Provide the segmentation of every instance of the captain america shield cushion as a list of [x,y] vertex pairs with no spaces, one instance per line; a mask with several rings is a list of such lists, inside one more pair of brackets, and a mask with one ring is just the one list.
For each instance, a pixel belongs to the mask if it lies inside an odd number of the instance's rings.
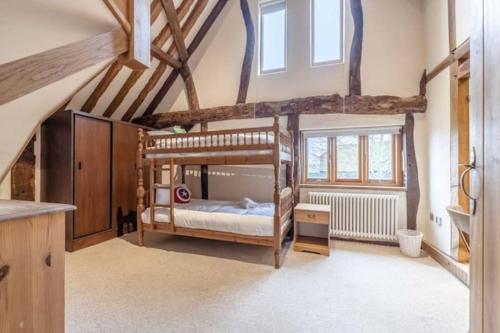
[[181,204],[189,203],[191,198],[191,193],[188,188],[182,185],[178,185],[180,186],[176,186],[174,192],[174,201],[177,203],[183,203]]

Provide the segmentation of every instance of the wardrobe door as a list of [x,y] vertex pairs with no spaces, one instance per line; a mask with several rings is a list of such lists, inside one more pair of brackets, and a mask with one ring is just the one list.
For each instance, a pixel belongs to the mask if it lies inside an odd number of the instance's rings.
[[104,121],[83,116],[75,115],[75,137],[74,141],[75,151],[74,159],[75,173],[75,186],[74,190],[76,210],[75,214],[74,229],[74,237],[78,238],[111,229],[110,209],[111,177],[111,123]]

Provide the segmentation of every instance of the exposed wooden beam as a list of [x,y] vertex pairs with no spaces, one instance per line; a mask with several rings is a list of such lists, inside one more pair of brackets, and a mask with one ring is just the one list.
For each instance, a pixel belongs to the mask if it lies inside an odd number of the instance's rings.
[[184,64],[182,68],[180,70],[181,75],[183,78],[185,83],[186,93],[188,101],[189,109],[192,110],[199,110],[199,102],[194,82],[191,71],[188,65]]
[[138,70],[140,71],[133,71],[122,86],[111,102],[108,106],[103,114],[104,117],[111,117],[130,91],[135,83],[140,77],[144,71]]
[[407,205],[407,229],[416,230],[417,226],[417,215],[420,198],[420,190],[418,176],[418,170],[415,150],[414,135],[414,117],[412,113],[407,113],[405,119],[404,131],[405,141],[406,165],[406,177],[407,197],[406,201]]
[[120,27],[109,32],[103,33],[88,39],[43,52],[4,64],[0,65],[0,106],[75,73],[105,60],[123,53],[128,50],[128,39],[126,34]]
[[128,7],[125,2],[121,9],[115,1],[116,0],[103,0],[105,4],[126,33],[130,34],[132,30],[131,24],[130,23],[127,18],[128,10],[123,11]]
[[123,67],[123,62],[116,60],[109,67],[104,76],[93,91],[84,104],[81,109],[84,112],[90,113],[93,109],[102,95],[109,86],[114,77],[116,76]]
[[350,54],[349,77],[349,95],[361,95],[361,63],[362,55],[363,33],[363,27],[364,23],[363,14],[363,10],[361,0],[350,0],[351,10],[351,14],[353,18],[354,24],[354,31]]
[[141,91],[137,98],[133,102],[130,107],[127,111],[122,117],[121,121],[129,121],[134,114],[128,111],[133,110],[137,110],[142,102],[147,96],[148,93],[154,88],[155,84],[160,78],[162,74],[166,67],[166,64],[162,63],[157,67],[162,69],[155,71],[151,77],[148,81],[145,86]]
[[35,156],[34,145],[36,139],[34,135],[27,146],[23,151],[19,158],[11,169],[11,199],[16,200],[35,201],[35,164],[36,160]]
[[129,22],[132,22],[132,28],[130,33],[128,59],[126,65],[134,70],[145,69],[149,68],[151,64],[151,30],[150,7],[150,0],[129,0]]
[[427,95],[426,94],[427,75],[427,74],[426,70],[424,70],[424,71],[421,78],[419,85],[419,94],[423,96]]
[[[87,99],[82,108],[83,112],[91,113],[93,109],[96,105],[100,98],[105,92],[115,77],[116,77],[123,67],[123,63],[124,59],[120,59],[120,57],[114,61],[108,69],[104,77],[100,81],[94,90]],[[151,4],[151,25],[155,22],[162,10],[162,8],[160,4],[160,0],[154,0]]]
[[153,44],[152,46],[151,44],[151,51],[153,55],[161,61],[164,62],[174,68],[180,68],[182,65],[182,63],[169,54],[165,52],[159,47],[158,46]]
[[238,95],[236,103],[238,104],[246,102],[252,67],[253,58],[255,43],[255,30],[250,10],[248,3],[248,0],[240,0],[240,5],[245,25],[246,31],[246,45],[244,59],[242,65]]
[[448,26],[449,42],[449,46],[450,54],[456,47],[456,15],[456,0],[448,0]]
[[[106,110],[103,116],[111,117],[122,102],[128,93],[133,87],[143,74],[145,70],[139,70],[137,71],[133,71],[126,80],[113,100]],[[165,43],[168,38],[164,37],[167,35],[165,32],[161,32],[155,39],[153,43],[160,48]],[[186,14],[192,1],[188,0],[184,0],[181,4],[179,8],[179,15]],[[158,66],[152,76],[152,78],[161,77],[156,72],[163,66]]]
[[[156,85],[163,74],[166,70],[166,67],[158,66],[155,70],[152,76],[146,85],[139,94],[127,111],[123,117],[122,120],[126,119],[130,120],[136,112],[149,93]],[[193,9],[186,20],[182,28],[183,33],[184,37],[187,36],[193,27],[196,21],[202,13],[208,3],[208,0],[198,0]],[[172,55],[175,51],[175,44],[172,44],[167,52]],[[172,72],[177,72],[177,69],[174,68]]]
[[[188,48],[188,54],[191,56],[195,51],[201,43],[207,33],[229,0],[218,0],[217,4],[214,7],[201,27],[191,43]],[[151,115],[161,102],[166,95],[168,91],[173,84],[180,73],[174,70],[169,76],[146,109],[143,115]]]
[[161,0],[153,0],[151,4],[151,15],[150,13],[151,19],[151,26],[154,23],[162,11],[162,7],[160,1]]
[[469,39],[466,40],[454,50],[433,69],[428,72],[426,81],[429,82],[447,68],[454,62],[458,60],[459,61],[463,61],[470,57],[470,44]]
[[180,26],[179,20],[174,7],[173,0],[160,0],[166,13],[167,18],[169,26],[173,36],[175,44],[181,60],[184,61],[188,58],[188,55],[184,40],[184,36]]
[[300,150],[300,114],[294,114],[289,116],[288,115],[288,120],[287,129],[291,132],[293,144],[292,146],[293,150],[293,161],[294,163],[292,173],[292,186],[294,198],[295,202],[298,203],[300,198]]
[[262,102],[241,104],[203,109],[196,111],[188,111],[168,112],[144,116],[133,121],[134,122],[153,127],[161,128],[175,125],[184,126],[189,126],[197,123],[218,121],[234,119],[243,119],[273,117],[274,115],[287,116],[295,114],[324,114],[337,113],[367,115],[381,115],[415,113],[422,113],[426,111],[427,103],[425,96],[415,96],[404,98],[393,96],[343,96],[336,95],[317,96],[273,102]]

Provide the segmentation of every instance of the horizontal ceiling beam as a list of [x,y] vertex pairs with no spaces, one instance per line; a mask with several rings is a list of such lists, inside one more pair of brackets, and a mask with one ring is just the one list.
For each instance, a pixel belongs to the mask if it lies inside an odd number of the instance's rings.
[[2,105],[39,89],[98,63],[128,51],[128,36],[120,27],[113,30],[97,35],[81,41],[46,51],[20,59],[0,65],[0,105]]
[[276,115],[283,116],[293,115],[330,114],[336,113],[341,114],[372,115],[391,115],[411,113],[425,113],[427,106],[426,96],[414,96],[406,98],[391,96],[343,96],[336,95],[318,96],[292,99],[283,101],[249,103],[230,106],[223,106],[192,111],[169,112],[145,116],[135,119],[133,122],[156,128],[162,128],[176,125],[183,126],[190,126],[197,123],[239,119],[261,118],[272,117]]

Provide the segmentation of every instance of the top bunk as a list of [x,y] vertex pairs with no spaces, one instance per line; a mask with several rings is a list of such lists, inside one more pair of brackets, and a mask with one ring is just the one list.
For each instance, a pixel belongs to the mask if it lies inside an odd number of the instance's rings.
[[160,162],[165,162],[173,159],[173,163],[177,165],[187,165],[262,164],[273,164],[292,161],[292,138],[289,133],[280,129],[279,122],[276,118],[273,126],[210,131],[176,134],[165,131],[155,131],[145,132],[139,129],[139,148],[141,156],[147,160],[154,160]]

